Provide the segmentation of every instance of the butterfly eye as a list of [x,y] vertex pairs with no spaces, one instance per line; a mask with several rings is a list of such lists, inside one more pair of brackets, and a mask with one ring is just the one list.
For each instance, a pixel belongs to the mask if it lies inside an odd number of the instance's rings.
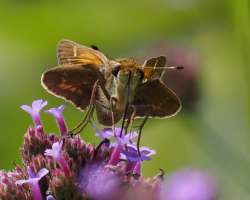
[[141,70],[139,70],[140,78],[141,82],[144,78],[144,72]]
[[112,69],[112,73],[116,78],[120,70],[121,66],[119,65],[117,66],[116,66]]

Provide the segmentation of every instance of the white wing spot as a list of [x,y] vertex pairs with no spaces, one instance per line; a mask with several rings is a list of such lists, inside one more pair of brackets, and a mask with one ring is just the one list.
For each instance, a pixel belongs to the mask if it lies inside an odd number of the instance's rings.
[[73,54],[75,58],[77,55],[77,46],[74,46],[73,50]]

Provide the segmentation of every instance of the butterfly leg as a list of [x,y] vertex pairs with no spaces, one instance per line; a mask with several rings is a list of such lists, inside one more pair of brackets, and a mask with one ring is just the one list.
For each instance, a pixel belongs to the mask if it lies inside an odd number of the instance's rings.
[[111,112],[112,126],[112,130],[115,137],[115,123],[114,112],[114,108],[116,100],[116,98],[115,97],[111,97],[110,100],[110,106]]
[[143,120],[140,126],[139,125],[139,130],[137,144],[137,149],[139,157],[141,157],[140,150],[140,146],[141,136],[142,130],[146,123],[148,119],[148,116],[146,116]]
[[99,81],[97,80],[94,85],[92,91],[90,101],[89,107],[86,113],[84,118],[75,128],[70,131],[73,135],[77,135],[78,134],[86,127],[90,120],[93,115],[95,106],[94,107],[95,95],[97,90],[98,84]]
[[124,127],[125,127],[126,116],[127,116],[129,108],[129,104],[127,101],[125,108],[124,115],[123,116],[121,129],[120,133],[120,137],[122,137]]
[[131,132],[133,127],[133,123],[135,119],[136,115],[136,106],[132,105],[133,111],[131,117],[131,123],[129,132]]
[[125,127],[124,130],[125,128],[125,136],[127,133],[130,126],[130,130],[132,129],[132,125],[134,121],[136,113],[136,107],[134,105],[130,105],[129,108],[130,110],[131,108],[131,112],[129,110],[129,113],[132,113],[128,116]]

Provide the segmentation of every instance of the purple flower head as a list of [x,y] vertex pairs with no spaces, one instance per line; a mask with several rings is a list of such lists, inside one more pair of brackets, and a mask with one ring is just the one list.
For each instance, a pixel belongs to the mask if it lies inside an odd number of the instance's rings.
[[206,173],[202,171],[193,169],[186,169],[175,173],[167,178],[163,187],[162,188],[161,200],[166,200],[164,199],[173,200],[212,200],[217,199],[217,194],[218,196],[217,188],[214,179]]
[[31,107],[27,105],[22,105],[21,108],[22,109],[31,115],[32,118],[34,122],[35,126],[37,126],[42,125],[40,117],[40,111],[47,105],[47,101],[45,101],[41,99],[40,100],[36,100],[32,102],[32,106]]
[[79,185],[82,192],[86,192],[88,196],[98,200],[100,199],[104,200],[109,199],[113,199],[116,194],[118,191],[119,186],[120,182],[117,176],[111,171],[110,171],[104,167],[101,163],[98,163],[94,164],[90,164],[86,166],[81,171],[78,178],[79,182]]
[[65,105],[62,105],[56,108],[52,108],[46,111],[46,112],[54,117],[57,123],[59,130],[60,128],[61,136],[65,136],[67,133],[67,127],[63,116],[64,106]]
[[153,150],[147,147],[140,147],[139,152],[140,150],[140,156],[138,152],[137,146],[136,146],[132,144],[127,144],[126,148],[123,151],[121,155],[122,158],[125,159],[126,159],[131,162],[139,162],[147,160],[151,160],[151,156],[155,154],[157,153]]
[[70,171],[69,166],[61,152],[63,144],[63,141],[59,141],[61,142],[56,142],[52,145],[52,149],[46,149],[44,154],[45,156],[49,156],[53,157],[54,160],[58,163],[60,167],[65,173],[65,174],[69,175],[70,173]]
[[42,168],[36,175],[30,167],[28,167],[27,170],[29,178],[26,180],[20,180],[16,181],[17,186],[18,185],[21,185],[25,183],[27,183],[29,184],[31,188],[32,194],[34,200],[41,200],[43,199],[42,196],[40,189],[39,182],[42,178],[48,174],[49,172],[46,168]]

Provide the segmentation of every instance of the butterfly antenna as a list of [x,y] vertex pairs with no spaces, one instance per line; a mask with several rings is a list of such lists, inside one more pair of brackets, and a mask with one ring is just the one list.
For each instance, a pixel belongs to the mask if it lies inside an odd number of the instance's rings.
[[182,66],[169,66],[161,67],[157,67],[145,66],[147,67],[143,67],[146,68],[160,69],[178,70],[182,70],[185,68]]
[[184,68],[184,67],[180,65],[181,66],[170,66],[164,67],[167,69],[179,70],[183,70]]

